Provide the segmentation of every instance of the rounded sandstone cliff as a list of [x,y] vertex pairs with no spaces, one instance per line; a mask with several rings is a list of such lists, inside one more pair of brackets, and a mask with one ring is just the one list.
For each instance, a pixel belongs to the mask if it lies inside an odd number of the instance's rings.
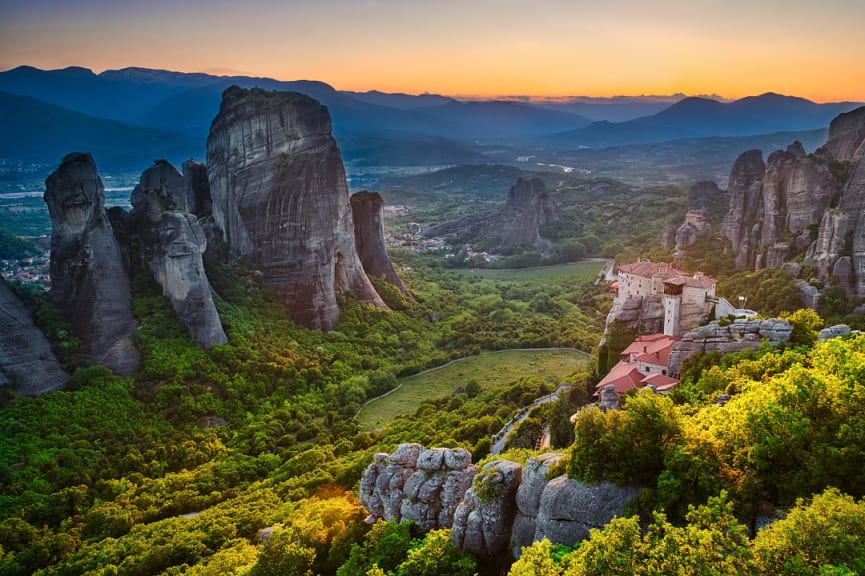
[[259,270],[299,324],[328,331],[338,322],[340,314],[335,295],[345,291],[354,291],[360,301],[386,307],[366,276],[356,252],[353,222],[345,174],[339,149],[331,133],[331,122],[327,108],[303,94],[231,87],[224,92],[219,113],[212,123],[207,145],[207,172],[212,194],[214,221],[222,231],[232,259],[249,258]]

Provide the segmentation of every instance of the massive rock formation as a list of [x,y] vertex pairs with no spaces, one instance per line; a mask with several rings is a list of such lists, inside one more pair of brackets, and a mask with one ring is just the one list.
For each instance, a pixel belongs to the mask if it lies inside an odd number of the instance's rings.
[[754,247],[753,228],[757,221],[762,208],[762,180],[766,168],[762,158],[762,152],[758,150],[750,150],[740,155],[734,164],[728,182],[728,191],[730,195],[730,206],[729,211],[722,224],[722,234],[731,240],[736,266],[743,267],[748,264]]
[[354,231],[357,250],[364,270],[368,275],[372,275],[382,278],[399,289],[404,294],[410,294],[393,267],[386,250],[383,221],[383,199],[379,193],[363,191],[352,195],[350,199],[354,224]]
[[505,205],[500,209],[480,212],[452,221],[439,224],[426,229],[423,234],[428,237],[455,235],[472,239],[486,239],[494,244],[493,249],[499,251],[508,251],[528,246],[532,246],[542,251],[549,249],[551,243],[540,236],[540,229],[543,224],[560,219],[559,208],[549,197],[542,180],[538,178],[524,178],[520,177],[510,191]]
[[769,156],[767,165],[763,166],[760,151],[745,152],[735,163],[729,180],[730,206],[722,228],[723,234],[731,241],[737,267],[746,268],[778,267],[795,256],[805,256],[805,260],[815,265],[820,279],[827,283],[836,278],[852,293],[865,297],[865,155],[865,106],[837,117],[832,122],[826,144],[809,156],[797,141],[784,151],[776,151]]
[[273,287],[296,321],[309,327],[328,330],[336,324],[340,315],[336,295],[351,290],[364,302],[386,307],[365,275],[356,251],[353,224],[345,174],[339,150],[331,133],[331,121],[327,109],[306,95],[231,87],[224,92],[219,113],[212,124],[207,144],[207,170],[213,202],[213,218],[222,231],[232,259],[247,257],[263,274],[266,282]]
[[[838,166],[843,168],[846,162],[846,181],[837,208],[826,211],[821,219],[817,240],[809,250],[808,257],[817,267],[820,278],[825,281],[830,278],[839,260],[844,256],[850,256],[852,265],[852,277],[851,288],[859,296],[865,296],[865,106],[841,115],[832,122],[825,150],[839,161]],[[846,272],[848,268],[841,267]]]
[[360,484],[360,503],[369,511],[368,522],[372,523],[381,517],[387,521],[414,520],[424,531],[452,526],[456,508],[471,485],[477,469],[471,462],[471,454],[463,449],[425,448],[418,444],[401,444],[391,455],[381,453],[374,455],[374,461],[365,471]]
[[56,171],[46,178],[44,199],[47,204],[52,224],[50,273],[51,277],[51,299],[61,309],[77,336],[81,339],[94,359],[122,375],[132,375],[140,359],[132,341],[137,324],[132,314],[130,286],[119,247],[104,209],[104,189],[92,157],[85,153],[73,153],[66,156]]
[[11,386],[17,393],[25,395],[37,395],[60,389],[69,378],[61,368],[45,336],[34,324],[28,311],[18,298],[14,295],[4,281],[0,278],[0,386]]
[[194,216],[182,210],[180,205],[187,205],[189,185],[173,166],[162,159],[143,172],[132,194],[132,202],[136,221],[140,230],[142,259],[148,265],[170,301],[178,317],[186,326],[194,340],[206,349],[228,342],[210,292],[211,288],[204,269],[202,258],[207,242],[203,231]]
[[718,351],[724,354],[760,347],[765,339],[773,345],[788,341],[792,333],[793,328],[791,324],[783,320],[777,319],[762,320],[758,319],[737,319],[723,326],[717,320],[684,334],[681,341],[675,343],[670,354],[669,363],[671,373],[678,373],[684,361],[694,354]]

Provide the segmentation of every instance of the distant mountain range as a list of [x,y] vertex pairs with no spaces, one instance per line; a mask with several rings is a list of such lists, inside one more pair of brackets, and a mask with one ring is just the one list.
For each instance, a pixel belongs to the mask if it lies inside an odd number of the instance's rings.
[[804,99],[770,94],[725,103],[703,98],[686,98],[672,105],[658,98],[573,99],[538,101],[462,101],[435,94],[415,95],[340,91],[318,81],[284,81],[244,76],[218,76],[137,68],[105,71],[99,74],[77,67],[47,71],[24,66],[0,73],[0,155],[29,161],[53,163],[73,148],[91,151],[104,167],[137,167],[160,156],[177,162],[189,157],[203,159],[205,142],[211,122],[218,110],[222,91],[231,85],[303,92],[325,104],[331,112],[335,134],[347,160],[376,165],[443,164],[485,162],[483,145],[539,144],[560,147],[601,146],[648,143],[683,138],[750,135],[782,131],[824,128],[835,114],[855,108],[859,103],[817,104]]
[[619,123],[603,121],[593,123],[585,127],[550,136],[549,141],[556,143],[597,147],[630,144],[654,143],[672,140],[713,137],[734,137],[783,132],[810,130],[827,126],[834,116],[858,107],[862,103],[852,102],[818,104],[806,99],[769,93],[760,96],[748,97],[727,103],[710,99],[693,97],[684,99],[655,114]]

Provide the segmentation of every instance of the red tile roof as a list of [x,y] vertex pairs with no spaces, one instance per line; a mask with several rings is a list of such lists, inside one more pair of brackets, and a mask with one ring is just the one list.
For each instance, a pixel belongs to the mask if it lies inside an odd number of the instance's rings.
[[610,384],[614,385],[616,393],[620,395],[625,393],[630,390],[639,386],[643,376],[637,369],[636,364],[630,363],[626,363],[619,361],[611,370],[597,385],[595,390],[600,390]]
[[654,385],[658,390],[670,388],[679,383],[679,380],[663,374],[652,374],[645,377],[641,380],[641,385]]
[[717,282],[712,278],[698,273],[692,276],[686,272],[676,269],[666,263],[656,263],[648,261],[640,261],[621,265],[618,269],[620,272],[632,274],[646,278],[658,278],[666,282],[693,287],[707,288]]
[[657,364],[668,365],[669,355],[673,345],[681,339],[676,337],[668,336],[661,333],[639,336],[621,353],[624,356],[636,355],[636,361],[643,361]]

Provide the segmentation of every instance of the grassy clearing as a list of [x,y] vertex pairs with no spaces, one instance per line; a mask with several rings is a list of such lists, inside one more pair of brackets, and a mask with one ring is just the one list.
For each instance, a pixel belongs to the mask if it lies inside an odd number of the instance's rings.
[[471,379],[476,379],[484,389],[504,385],[524,376],[536,376],[553,379],[557,382],[588,363],[588,356],[578,351],[562,349],[558,350],[511,350],[499,352],[486,352],[416,375],[400,379],[401,387],[394,392],[367,405],[359,414],[358,420],[365,429],[379,428],[399,414],[412,413],[422,401],[453,393],[456,388],[463,386]]
[[553,281],[565,279],[573,279],[589,281],[593,281],[605,263],[598,261],[582,261],[573,263],[517,269],[504,269],[500,270],[490,269],[456,269],[452,272],[471,277],[478,277],[483,279],[507,281]]

